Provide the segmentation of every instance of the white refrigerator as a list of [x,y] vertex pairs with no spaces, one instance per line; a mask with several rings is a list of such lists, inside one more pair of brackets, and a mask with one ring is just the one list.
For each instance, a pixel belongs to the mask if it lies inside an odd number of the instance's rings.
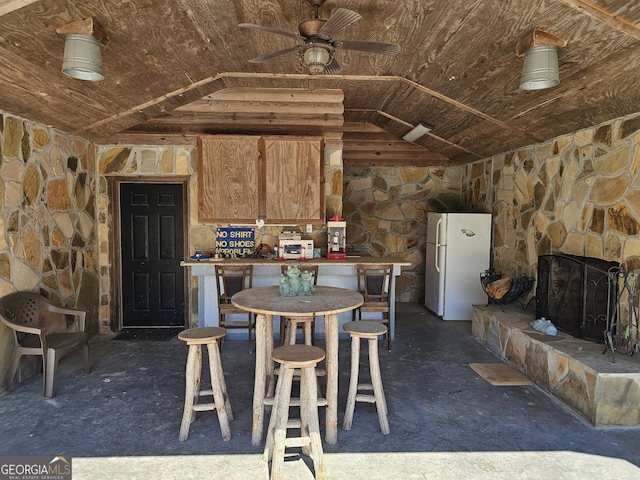
[[444,320],[472,320],[472,304],[487,304],[488,298],[480,283],[480,274],[490,268],[490,258],[492,223],[492,214],[476,213],[439,213],[429,212],[427,220],[427,237],[425,279],[425,306]]

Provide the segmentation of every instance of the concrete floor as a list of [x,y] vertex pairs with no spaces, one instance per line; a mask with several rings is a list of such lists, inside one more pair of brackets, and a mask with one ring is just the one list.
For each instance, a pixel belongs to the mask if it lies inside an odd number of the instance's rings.
[[[329,478],[352,479],[514,479],[640,478],[640,428],[595,428],[536,386],[499,387],[490,385],[467,365],[471,362],[494,362],[501,361],[471,336],[471,322],[443,322],[418,304],[397,304],[396,337],[391,353],[380,344],[382,376],[389,409],[390,436],[381,435],[374,405],[357,403],[352,431],[339,430],[337,445],[323,445]],[[91,340],[91,374],[83,374],[81,355],[68,357],[60,363],[58,394],[50,399],[43,398],[41,374],[19,384],[13,392],[0,395],[0,455],[61,455],[73,458],[73,479],[189,479],[212,478],[239,479],[268,478],[268,468],[261,458],[262,448],[250,445],[254,356],[248,352],[246,341],[225,341],[221,353],[235,420],[231,424],[233,439],[223,443],[214,412],[199,413],[186,442],[177,441],[182,412],[187,345],[177,339],[152,342],[111,341],[107,335]],[[349,340],[340,343],[339,425],[345,405],[349,372]],[[306,459],[293,453],[286,464],[287,478],[313,478]]]

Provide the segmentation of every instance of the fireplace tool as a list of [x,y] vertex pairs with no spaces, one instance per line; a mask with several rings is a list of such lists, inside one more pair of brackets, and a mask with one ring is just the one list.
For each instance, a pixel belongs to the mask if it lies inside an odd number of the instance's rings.
[[[639,317],[640,280],[634,271],[628,271],[623,267],[614,267],[609,270],[609,298],[614,297],[615,301],[613,309],[607,312],[607,319],[606,328],[604,333],[606,346],[603,354],[610,350],[612,355],[612,363],[615,363],[615,351],[625,352],[632,356],[636,351],[640,351],[640,341],[638,337]],[[620,322],[623,316],[627,316],[628,320],[626,326]],[[625,330],[622,332],[618,332],[619,327]]]

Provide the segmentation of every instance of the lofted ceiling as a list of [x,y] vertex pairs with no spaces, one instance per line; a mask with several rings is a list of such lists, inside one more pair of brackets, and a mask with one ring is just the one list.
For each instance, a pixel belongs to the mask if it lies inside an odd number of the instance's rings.
[[[623,0],[329,0],[320,8],[320,18],[327,19],[338,7],[357,11],[363,18],[336,35],[335,39],[398,43],[402,50],[396,57],[348,50],[336,50],[343,71],[337,75],[309,75],[293,51],[256,65],[247,60],[293,46],[297,41],[287,36],[237,27],[245,21],[297,34],[297,24],[313,17],[313,9],[306,0],[0,0],[0,110],[103,144],[194,145],[197,134],[287,134],[322,135],[342,149],[345,165],[460,165],[640,111],[640,2]],[[65,38],[55,30],[90,17],[107,33],[108,41],[102,49],[105,81],[91,82],[73,79],[61,74]],[[568,42],[558,50],[560,85],[546,90],[525,91],[518,89],[523,59],[515,54],[518,42],[530,36],[534,28],[543,28]],[[400,138],[422,120],[435,125],[432,131],[412,144]]]

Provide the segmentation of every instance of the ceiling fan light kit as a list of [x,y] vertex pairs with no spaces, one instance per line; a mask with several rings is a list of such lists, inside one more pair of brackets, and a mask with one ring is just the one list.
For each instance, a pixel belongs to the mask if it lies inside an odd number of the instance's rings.
[[327,21],[319,18],[319,9],[327,0],[307,0],[314,9],[314,18],[300,23],[298,27],[299,35],[289,32],[251,23],[240,23],[238,27],[273,33],[303,41],[303,45],[297,45],[250,59],[249,63],[260,63],[292,51],[297,51],[301,58],[301,63],[308,68],[310,74],[336,74],[341,72],[341,67],[334,55],[336,49],[354,50],[363,52],[393,56],[400,52],[400,46],[395,43],[387,43],[363,41],[341,41],[333,40],[333,37],[347,27],[358,21],[362,18],[360,14],[351,10],[343,8],[337,8]]
[[323,73],[326,65],[331,61],[332,53],[328,49],[323,46],[312,45],[304,50],[303,57],[303,64],[309,69],[309,73],[314,74]]
[[419,138],[432,130],[434,126],[426,122],[422,121],[405,135],[401,138],[408,142],[413,142]]

